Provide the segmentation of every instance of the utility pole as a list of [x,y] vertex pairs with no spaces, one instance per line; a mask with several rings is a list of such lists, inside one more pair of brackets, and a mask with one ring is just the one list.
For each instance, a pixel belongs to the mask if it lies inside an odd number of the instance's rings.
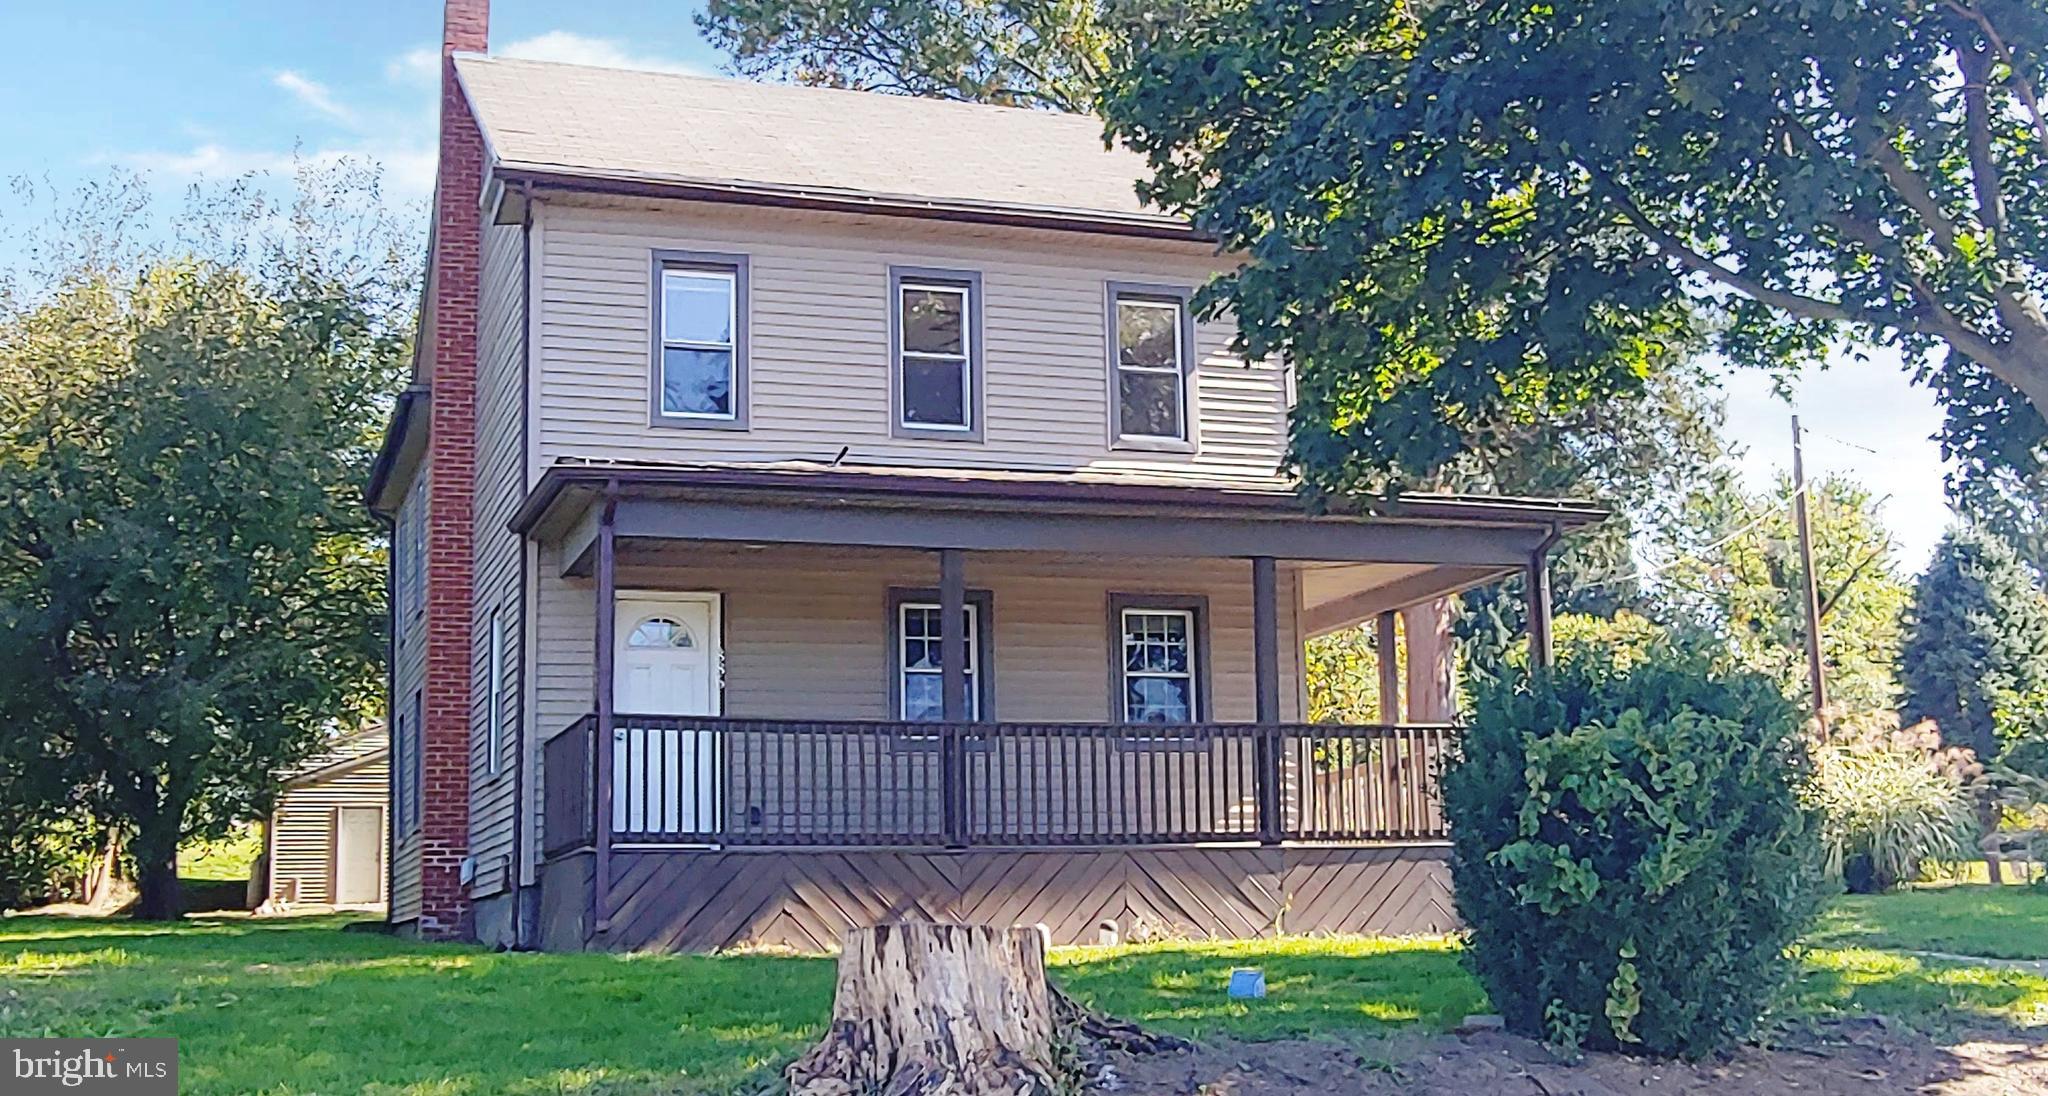
[[1813,706],[1822,741],[1828,741],[1829,734],[1824,663],[1822,658],[1820,610],[1815,570],[1806,481],[1803,464],[1803,433],[1798,415],[1791,418],[1793,438],[1793,475],[1796,525],[1802,565],[1802,581],[1806,627],[1806,650]]

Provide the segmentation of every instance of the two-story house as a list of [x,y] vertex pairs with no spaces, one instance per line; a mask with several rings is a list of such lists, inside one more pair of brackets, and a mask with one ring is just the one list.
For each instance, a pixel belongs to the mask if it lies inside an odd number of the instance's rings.
[[1539,575],[1556,536],[1601,514],[1565,501],[1415,497],[1373,512],[1309,513],[1281,471],[1290,392],[1282,366],[1231,357],[1229,323],[1196,317],[1189,295],[1234,260],[1185,224],[1137,201],[1138,157],[1107,148],[1093,119],[893,96],[488,58],[484,0],[452,0],[446,20],[441,156],[415,383],[401,399],[368,494],[393,527],[391,920],[415,933],[559,948],[704,948],[759,942],[828,946],[847,925],[901,915],[1046,924],[1060,941],[1147,930],[1220,937],[1286,931],[1416,931],[1452,924],[1431,774],[1453,733],[1439,722],[1305,725],[1304,640],[1375,619],[1511,573]]

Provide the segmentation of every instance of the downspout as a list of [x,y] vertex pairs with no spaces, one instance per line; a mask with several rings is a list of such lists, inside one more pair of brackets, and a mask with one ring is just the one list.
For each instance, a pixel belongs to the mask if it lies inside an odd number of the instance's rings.
[[616,589],[616,517],[619,489],[616,478],[607,484],[601,504],[595,571],[595,635],[593,690],[595,718],[591,764],[595,772],[594,853],[592,876],[592,934],[599,937],[609,931],[612,911],[607,900],[611,881],[612,800],[616,792],[612,780],[612,727],[614,719],[614,680]]
[[[399,833],[393,809],[397,803],[398,766],[395,734],[396,706],[396,678],[398,646],[398,622],[395,596],[398,588],[397,565],[397,517],[377,511],[372,503],[370,513],[383,528],[387,537],[386,590],[386,707],[385,730],[390,762],[387,766],[384,875],[381,885],[385,897],[386,925],[390,925],[396,907],[391,898],[394,889],[391,876],[396,871]],[[274,883],[275,863],[273,855],[269,869]]]
[[[525,703],[530,668],[527,657],[532,614],[527,536],[518,534],[520,620],[517,718],[514,724],[514,794],[512,848],[512,947],[523,951],[533,946],[526,913],[527,889],[525,882],[527,829],[531,823],[526,796],[527,728],[532,714]],[[529,425],[531,338],[531,240],[533,224],[531,184],[521,183],[520,190],[523,196],[521,286],[520,422],[519,437],[520,500],[530,492]]]

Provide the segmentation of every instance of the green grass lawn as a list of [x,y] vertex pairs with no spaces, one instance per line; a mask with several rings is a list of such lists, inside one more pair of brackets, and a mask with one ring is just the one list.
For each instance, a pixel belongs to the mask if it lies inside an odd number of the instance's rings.
[[[1422,1023],[1437,1028],[1453,1027],[1468,1015],[1486,1011],[1485,996],[1476,982],[1459,967],[1457,942],[1446,938],[1362,938],[1350,937],[1202,943],[1180,942],[1141,945],[1057,949],[1051,958],[1052,976],[1075,996],[1111,1014],[1197,1038],[1213,1034],[1260,1038]],[[1262,1000],[1231,1000],[1223,991],[1232,967],[1254,966],[1263,970],[1270,995]]]
[[1932,951],[2010,959],[2048,959],[2048,892],[2027,887],[1978,885],[1929,886],[1886,895],[1845,895],[1834,903],[1809,941],[1819,947],[1847,946]]
[[[755,954],[712,957],[495,954],[468,947],[409,943],[374,934],[341,932],[345,918],[203,918],[176,925],[22,917],[0,920],[0,1036],[174,1035],[182,1039],[184,1092],[277,1096],[354,1093],[448,1096],[495,1093],[657,1094],[751,1090],[769,1083],[782,1065],[817,1037],[829,1005],[834,968],[827,959]],[[1294,939],[1223,944],[1178,943],[1058,950],[1052,975],[1077,996],[1115,1014],[1184,1035],[1258,1037],[1367,1032],[1412,1022],[1441,1028],[1485,1007],[1478,986],[1460,969],[1454,940]],[[1926,961],[1865,946],[1883,941],[1927,942],[1912,925],[1945,921],[1918,893],[1851,902],[1827,920],[1808,955],[1791,1007],[1808,1013],[1881,1012],[1932,1027],[1983,1021],[2048,1021],[2048,977]],[[2039,932],[2041,907],[1953,890],[1946,892],[1980,933],[2020,950],[2019,935]],[[1263,1001],[1233,1002],[1222,992],[1230,969],[1245,964],[1264,969],[1271,994]]]

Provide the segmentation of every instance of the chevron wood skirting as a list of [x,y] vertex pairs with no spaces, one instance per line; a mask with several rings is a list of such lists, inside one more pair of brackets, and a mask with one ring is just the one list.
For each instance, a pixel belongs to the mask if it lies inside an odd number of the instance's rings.
[[[888,851],[618,851],[612,856],[611,929],[585,946],[611,950],[702,951],[741,946],[778,946],[807,951],[832,950],[848,928],[894,918],[1047,925],[1054,943],[1094,943],[1104,922],[1113,922],[1125,937],[1163,936],[1217,939],[1305,933],[1410,933],[1450,931],[1458,924],[1451,902],[1446,850],[1436,847],[1190,847],[1149,849],[936,852]],[[576,889],[587,897],[588,871],[563,869],[543,880],[544,888],[571,888],[571,894],[543,894],[543,909],[558,910],[548,947],[577,946],[568,937],[579,925]]]

